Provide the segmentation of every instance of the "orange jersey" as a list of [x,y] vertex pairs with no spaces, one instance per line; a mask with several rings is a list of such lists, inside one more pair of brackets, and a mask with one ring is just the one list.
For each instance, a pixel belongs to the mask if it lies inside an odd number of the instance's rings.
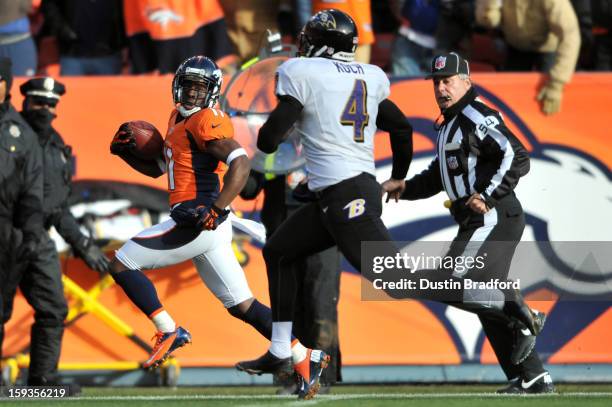
[[211,205],[217,198],[221,185],[221,179],[226,169],[226,165],[207,152],[207,142],[234,137],[234,131],[232,123],[228,115],[218,109],[206,108],[184,119],[183,119],[176,109],[171,114],[164,145],[164,154],[168,179],[169,200],[171,206],[180,202],[196,200],[198,204]]
[[318,12],[324,9],[330,9],[332,8],[340,10],[350,15],[354,20],[358,30],[358,45],[365,45],[374,43],[374,36],[372,28],[371,7],[371,0],[313,0],[313,12]]

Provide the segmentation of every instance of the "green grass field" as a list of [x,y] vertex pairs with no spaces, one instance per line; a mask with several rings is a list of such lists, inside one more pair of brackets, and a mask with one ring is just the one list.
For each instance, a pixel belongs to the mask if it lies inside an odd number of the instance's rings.
[[[308,402],[297,401],[295,396],[276,396],[274,387],[207,387],[170,389],[164,388],[85,388],[80,397],[57,400],[31,400],[35,404],[48,406],[106,406],[110,407],[131,406],[257,406],[312,405],[317,404],[339,406],[383,406],[446,407],[549,406],[612,406],[612,385],[558,385],[559,394],[540,396],[498,396],[493,391],[500,386],[480,385],[453,385],[413,386],[399,385],[397,386],[336,386],[328,395],[320,395]],[[16,400],[1,399],[0,406],[23,406],[24,400]]]

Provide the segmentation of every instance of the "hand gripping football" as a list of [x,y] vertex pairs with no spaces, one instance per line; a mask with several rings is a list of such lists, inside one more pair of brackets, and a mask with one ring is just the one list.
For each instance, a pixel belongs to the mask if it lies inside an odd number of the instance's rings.
[[161,156],[164,143],[161,133],[157,130],[155,126],[145,121],[139,120],[128,122],[128,125],[135,139],[136,145],[132,152],[136,156],[143,159],[155,159]]

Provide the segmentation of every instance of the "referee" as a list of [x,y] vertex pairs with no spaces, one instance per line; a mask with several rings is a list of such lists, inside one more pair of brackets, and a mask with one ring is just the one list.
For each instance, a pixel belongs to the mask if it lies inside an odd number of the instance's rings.
[[[435,158],[426,170],[406,181],[404,192],[400,195],[397,190],[393,196],[408,200],[425,199],[445,190],[451,202],[450,211],[460,228],[451,246],[449,256],[475,256],[486,252],[489,260],[483,275],[477,275],[474,270],[462,275],[453,272],[454,277],[467,277],[473,280],[507,279],[512,258],[525,226],[524,212],[514,192],[519,179],[529,172],[529,156],[523,145],[505,125],[500,113],[484,104],[479,98],[471,82],[468,62],[453,52],[434,57],[428,79],[432,79],[435,97],[441,113],[435,125],[438,134]],[[545,371],[536,351],[520,351],[515,347],[535,347],[535,339],[517,323],[513,324],[485,314],[478,315],[504,372],[511,383],[499,393],[547,393],[555,391],[549,374]],[[536,311],[536,317],[543,323],[544,315]]]

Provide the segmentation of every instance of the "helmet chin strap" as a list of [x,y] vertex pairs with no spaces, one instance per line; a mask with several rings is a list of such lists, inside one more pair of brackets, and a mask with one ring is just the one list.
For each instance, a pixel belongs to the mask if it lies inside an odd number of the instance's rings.
[[[354,62],[355,53],[347,52],[343,51],[339,51],[331,55],[329,58],[340,61],[345,62]],[[323,46],[317,50],[312,55],[312,57],[319,57],[327,51],[329,47],[327,46]],[[313,51],[309,50],[309,54]],[[310,49],[314,48],[311,45]]]
[[181,104],[177,104],[176,108],[183,117],[188,117],[202,109],[200,106],[194,106],[193,108],[189,109],[185,109]]
[[334,53],[331,57],[332,59],[339,60],[345,62],[352,62],[354,61],[355,53],[351,53],[343,51],[339,51],[341,52]]

